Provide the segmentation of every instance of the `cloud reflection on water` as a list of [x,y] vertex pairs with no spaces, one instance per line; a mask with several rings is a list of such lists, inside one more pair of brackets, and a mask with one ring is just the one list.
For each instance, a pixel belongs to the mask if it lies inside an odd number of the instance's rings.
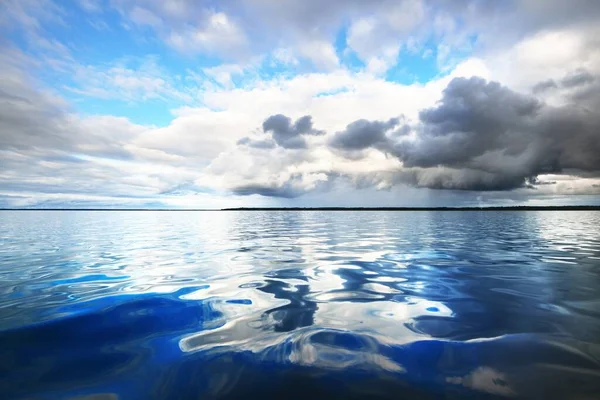
[[[34,213],[2,213],[0,230],[12,233],[2,238],[0,311],[3,321],[1,356],[10,361],[11,381],[24,383],[11,394],[36,395],[50,389],[73,396],[82,395],[82,388],[95,387],[98,393],[137,394],[150,389],[167,397],[177,388],[190,396],[237,398],[254,382],[270,382],[272,395],[279,390],[273,381],[292,386],[300,394],[322,392],[316,382],[334,380],[357,396],[369,388],[382,398],[391,393],[429,394],[457,393],[464,396],[475,390],[476,395],[559,398],[574,390],[583,395],[598,389],[600,320],[597,304],[600,294],[600,214],[592,212],[420,212],[416,213],[346,212],[186,212]],[[138,385],[142,376],[153,376],[151,388]],[[54,370],[66,371],[65,379],[51,378]],[[40,365],[28,370],[29,357]],[[366,380],[373,383],[362,388],[355,387]]]

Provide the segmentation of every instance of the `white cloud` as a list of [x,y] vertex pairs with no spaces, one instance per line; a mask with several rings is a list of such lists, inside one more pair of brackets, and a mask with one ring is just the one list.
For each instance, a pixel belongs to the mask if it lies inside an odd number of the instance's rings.
[[278,62],[282,63],[286,65],[298,65],[298,60],[294,55],[292,50],[288,48],[276,48],[272,53],[273,59]]
[[401,48],[405,45],[409,51],[415,52],[418,47],[419,38],[423,34],[416,27],[421,24],[426,12],[426,8],[423,2],[418,0],[401,2],[378,9],[375,13],[367,17],[362,17],[354,20],[350,26],[347,39],[348,46],[366,63],[368,71],[380,75],[396,64]]
[[147,25],[156,28],[160,28],[162,25],[162,19],[150,11],[144,8],[135,5],[129,13],[129,16],[133,22],[139,25]]
[[98,13],[102,12],[102,7],[100,3],[100,0],[78,0],[78,2],[81,8],[87,12],[92,13]]
[[337,68],[339,65],[339,61],[335,50],[332,44],[323,40],[308,40],[299,44],[299,53],[306,58],[312,61],[317,68],[325,70],[331,70]]
[[218,12],[210,15],[202,26],[190,26],[183,29],[172,31],[168,36],[167,42],[177,49],[183,52],[197,52],[222,53],[234,58],[247,54],[246,46],[247,40],[244,33],[241,28],[224,13]]
[[535,84],[548,79],[561,79],[568,73],[580,68],[596,73],[600,72],[600,49],[595,38],[600,34],[600,29],[596,28],[588,29],[571,29],[547,30],[535,33],[526,37],[509,48],[485,54],[485,61],[492,74],[492,78],[500,81],[518,90],[527,91]]
[[226,10],[209,7],[201,2],[182,0],[175,1],[171,0],[167,1],[149,0],[142,3],[132,0],[114,0],[110,3],[120,12],[125,26],[138,26],[150,28],[164,43],[185,54],[191,55],[201,53],[208,53],[225,57],[236,60],[242,59],[251,55],[248,49],[248,41],[243,28]]
[[90,25],[91,26],[98,31],[103,32],[107,31],[111,31],[111,29],[109,25],[104,21],[99,19],[88,19],[87,21]]
[[239,76],[243,75],[245,71],[243,67],[237,64],[222,64],[214,67],[206,68],[202,69],[202,72],[219,84],[225,88],[230,89],[234,87],[233,79],[235,76]]
[[76,85],[66,87],[72,92],[87,96],[105,99],[111,99],[132,102],[138,102],[152,99],[173,100],[191,102],[194,97],[187,91],[181,89],[182,85],[177,76],[172,76],[159,65],[156,57],[148,56],[141,59],[132,58],[119,60],[111,64],[102,66],[90,65],[83,65],[75,63],[68,66],[72,72],[72,79]]
[[11,27],[20,29],[24,29],[32,34],[42,30],[45,25],[50,25],[54,24],[65,25],[65,10],[51,0],[5,0],[0,3],[0,27]]

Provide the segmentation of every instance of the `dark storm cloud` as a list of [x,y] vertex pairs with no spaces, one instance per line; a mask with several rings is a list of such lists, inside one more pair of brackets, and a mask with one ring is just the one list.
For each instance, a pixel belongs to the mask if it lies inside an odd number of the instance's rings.
[[431,189],[446,190],[493,191],[497,191],[510,190],[523,185],[523,179],[520,175],[495,173],[465,168],[461,169],[442,167],[432,167],[430,168],[404,168],[393,173],[392,176],[383,178],[393,184],[401,183],[419,187],[423,187]]
[[[395,183],[402,182],[417,186],[438,189],[489,191],[511,190],[520,187],[534,187],[540,183],[536,178],[538,174],[567,172],[582,175],[594,175],[600,172],[600,117],[594,112],[576,105],[552,107],[533,97],[515,92],[495,82],[488,82],[478,77],[468,78],[456,78],[449,83],[440,102],[434,107],[421,111],[416,140],[406,140],[402,135],[385,133],[397,125],[397,120],[383,121],[371,121],[359,120],[349,124],[346,130],[335,134],[329,144],[333,149],[358,150],[373,148],[398,157],[405,167],[392,178],[385,178]],[[565,78],[571,86],[586,84],[595,79],[580,71]]]
[[300,173],[294,173],[287,180],[282,183],[272,184],[265,184],[255,183],[236,187],[232,189],[232,192],[237,195],[241,195],[245,196],[250,195],[259,195],[267,197],[272,197],[287,198],[289,199],[298,197],[310,191],[322,190],[329,186],[332,175],[328,174],[328,180],[307,185],[304,181],[304,176]]
[[269,117],[264,121],[262,126],[265,133],[270,133],[274,141],[281,147],[292,149],[306,148],[306,142],[303,136],[306,135],[322,135],[326,132],[314,129],[311,116],[304,116],[298,119],[293,123],[289,117],[281,114],[277,114]]
[[[360,158],[361,151],[370,148],[397,157],[404,165],[396,171],[358,174],[351,178],[358,188],[370,186],[389,187],[401,183],[434,189],[477,191],[504,191],[520,188],[534,189],[542,185],[555,183],[539,181],[538,175],[551,173],[595,177],[600,176],[600,116],[587,106],[599,103],[600,91],[592,91],[596,78],[582,69],[565,76],[558,84],[563,87],[585,87],[588,101],[584,103],[576,101],[562,107],[553,107],[530,95],[518,93],[496,82],[490,82],[478,77],[453,79],[444,91],[441,99],[436,106],[420,111],[418,124],[409,127],[401,117],[380,121],[357,120],[347,125],[346,129],[336,132],[327,143],[328,147],[349,159]],[[305,134],[322,134],[322,131],[313,131],[311,118],[306,116],[293,123],[291,119],[282,115],[275,115],[264,121],[263,130],[272,133],[273,138],[281,147],[305,147],[305,142],[293,142]],[[235,189],[236,194],[260,194],[265,196],[293,198],[312,190],[310,186],[302,185],[298,177],[294,177],[279,186],[263,185],[249,185]],[[329,181],[344,175],[328,172]],[[244,138],[239,143],[251,145],[251,139]],[[412,130],[415,135],[407,136]]]
[[433,167],[451,168],[453,172],[440,173],[425,186],[474,190],[505,190],[523,186],[527,180],[544,173],[560,173],[567,169],[591,172],[600,170],[600,123],[598,115],[573,105],[556,108],[546,105],[535,98],[517,93],[495,82],[487,82],[480,78],[456,78],[448,85],[439,104],[420,113],[421,127],[416,142],[400,142],[392,145],[393,153],[401,159],[406,167],[428,168]]
[[595,78],[592,74],[585,70],[581,69],[569,74],[561,80],[561,86],[567,88],[577,87],[585,85],[594,82]]
[[235,188],[231,191],[236,195],[244,196],[253,195],[259,195],[267,197],[292,198],[297,197],[305,193],[303,191],[293,190],[295,189],[285,186],[281,187],[261,185],[248,185]]
[[545,92],[553,89],[557,89],[558,87],[557,83],[553,80],[549,79],[544,81],[540,82],[533,86],[532,91],[535,94],[537,94]]
[[566,89],[580,89],[589,85],[597,81],[596,77],[588,71],[584,69],[578,69],[569,73],[562,79],[558,83],[551,79],[540,82],[533,86],[532,91],[535,95],[544,92],[561,88]]
[[502,150],[509,154],[515,154],[527,147],[528,139],[522,132],[527,124],[531,122],[542,106],[538,100],[517,93],[494,82],[489,83],[482,79],[474,77],[469,79],[457,78],[450,82],[438,106],[421,111],[420,118],[422,124],[417,142],[402,142],[394,147],[393,152],[400,157],[406,166],[427,167],[438,166],[461,167],[471,160],[489,151]]
[[398,126],[400,122],[400,118],[393,118],[387,121],[370,121],[362,119],[353,122],[348,125],[345,130],[335,134],[329,143],[331,147],[344,150],[362,150],[371,147],[375,147],[386,144],[388,140],[385,133]]

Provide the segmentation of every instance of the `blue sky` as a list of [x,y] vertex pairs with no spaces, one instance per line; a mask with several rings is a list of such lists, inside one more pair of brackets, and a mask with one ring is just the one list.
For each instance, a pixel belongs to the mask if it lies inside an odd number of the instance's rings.
[[[172,118],[171,110],[193,103],[200,104],[190,91],[199,88],[190,86],[190,79],[200,79],[222,87],[224,83],[203,71],[231,64],[252,70],[230,74],[231,84],[236,87],[245,87],[258,77],[266,80],[303,74],[321,72],[319,66],[304,58],[296,58],[292,63],[277,59],[281,49],[273,49],[260,54],[248,55],[241,59],[217,52],[180,51],[157,37],[155,31],[143,23],[136,23],[123,15],[123,9],[110,7],[112,3],[99,1],[79,2],[73,1],[65,4],[58,2],[48,8],[53,14],[44,25],[43,39],[51,42],[48,46],[41,46],[32,37],[31,27],[19,26],[17,21],[9,22],[8,39],[32,56],[41,58],[52,57],[57,63],[73,57],[69,62],[77,63],[75,70],[65,69],[35,71],[43,84],[55,90],[83,115],[109,114],[125,117],[135,123],[167,126]],[[421,45],[410,50],[400,51],[389,62],[389,67],[380,74],[388,81],[404,84],[425,83],[437,76],[447,74],[447,68],[439,68],[437,44],[426,37]],[[97,81],[99,74],[109,73],[117,68],[138,77],[144,73],[150,78],[165,80],[169,88],[163,91],[137,86],[126,98],[110,92],[107,81]],[[366,70],[366,60],[358,55],[347,43],[349,24],[342,24],[332,32],[330,45],[338,58],[339,67],[351,71],[358,72]],[[468,43],[464,48],[453,50],[454,63],[469,57],[472,43]],[[143,1],[134,4],[132,13],[142,10],[150,14]],[[53,3],[41,2],[45,6]],[[36,11],[30,10],[34,17]]]
[[511,204],[599,204],[598,117],[588,112],[596,106],[600,52],[595,41],[600,7],[592,2],[576,1],[568,7],[558,0],[489,2],[474,0],[439,2],[423,0],[335,0],[331,1],[253,0],[201,1],[183,0],[7,0],[1,3],[0,101],[5,105],[0,115],[1,141],[0,207],[175,207],[208,208],[275,205],[413,206]]

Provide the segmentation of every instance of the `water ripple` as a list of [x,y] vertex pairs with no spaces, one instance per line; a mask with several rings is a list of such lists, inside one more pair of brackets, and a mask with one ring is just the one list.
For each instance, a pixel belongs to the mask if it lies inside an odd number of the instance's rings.
[[0,389],[4,398],[111,399],[150,398],[248,398],[248,392],[263,398],[545,398],[595,398],[600,389],[600,212],[135,212],[4,212],[0,213]]

